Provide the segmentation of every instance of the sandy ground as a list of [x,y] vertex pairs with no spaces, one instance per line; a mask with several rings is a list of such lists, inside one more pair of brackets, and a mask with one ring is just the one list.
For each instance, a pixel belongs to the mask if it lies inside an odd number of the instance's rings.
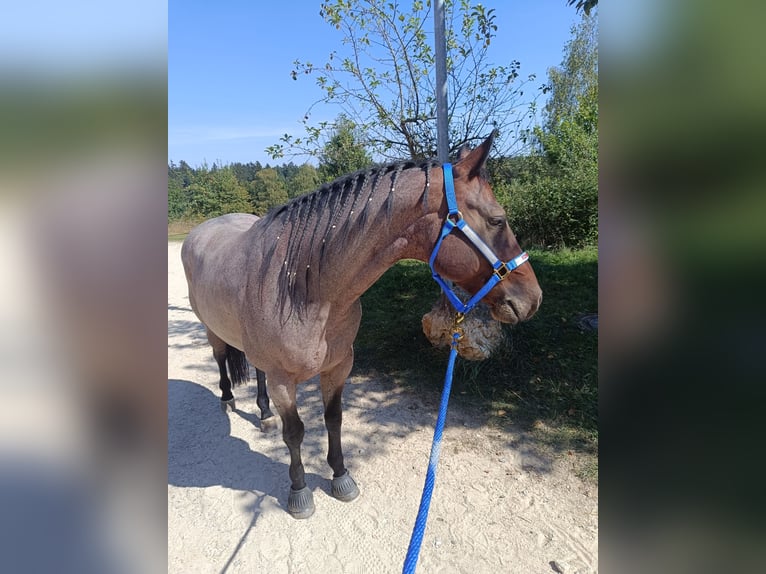
[[[352,376],[345,387],[343,439],[346,464],[361,489],[361,497],[348,504],[331,498],[321,400],[316,381],[310,381],[299,388],[300,414],[306,426],[303,455],[307,484],[313,491],[317,512],[307,520],[297,521],[286,513],[289,457],[280,432],[262,433],[259,429],[255,382],[235,390],[238,411],[225,414],[219,409],[218,373],[202,327],[190,309],[180,257],[180,242],[168,244],[168,572],[327,573],[375,574],[401,571],[421,495],[439,396],[420,396],[384,382]],[[567,461],[542,454],[532,441],[519,434],[477,425],[477,418],[453,405],[450,409],[428,522],[418,565],[418,573],[588,573],[597,571],[597,489],[575,478]]]

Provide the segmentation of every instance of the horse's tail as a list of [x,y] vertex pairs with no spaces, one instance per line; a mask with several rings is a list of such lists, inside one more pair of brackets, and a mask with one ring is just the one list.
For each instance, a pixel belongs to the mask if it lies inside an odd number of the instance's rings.
[[233,387],[249,380],[249,365],[244,352],[227,344],[226,362],[228,367],[230,377]]

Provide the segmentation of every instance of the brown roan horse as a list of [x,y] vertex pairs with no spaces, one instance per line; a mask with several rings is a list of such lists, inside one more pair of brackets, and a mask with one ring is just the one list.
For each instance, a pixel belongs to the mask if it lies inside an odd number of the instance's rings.
[[[209,220],[193,229],[182,246],[182,257],[189,288],[190,305],[205,327],[219,368],[222,408],[234,407],[231,386],[248,378],[248,360],[256,369],[262,429],[274,424],[268,398],[273,401],[282,420],[283,438],[290,452],[288,512],[296,518],[308,518],[315,510],[312,493],[305,483],[300,450],[305,430],[296,406],[296,385],[319,374],[329,446],[327,460],[333,471],[332,496],[344,501],[354,500],[360,492],[345,468],[341,445],[342,391],[353,364],[353,346],[361,318],[360,296],[391,266],[401,259],[428,261],[447,213],[443,173],[439,162],[398,163],[350,174],[275,209],[263,218],[245,214],[229,214]],[[474,150],[463,149],[453,167],[455,195],[463,218],[501,260],[508,261],[522,252],[486,179],[485,165],[492,143],[492,135]],[[541,305],[542,293],[528,260],[510,273],[483,298],[496,320],[510,324],[529,319]],[[453,232],[443,242],[434,266],[438,273],[471,294],[479,291],[493,271],[487,261],[460,232]]]

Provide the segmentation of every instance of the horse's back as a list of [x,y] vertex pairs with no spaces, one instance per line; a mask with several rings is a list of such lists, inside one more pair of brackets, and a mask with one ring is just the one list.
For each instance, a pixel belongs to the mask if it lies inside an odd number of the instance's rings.
[[241,242],[244,234],[259,218],[255,215],[239,213],[233,213],[224,215],[205,221],[192,229],[182,245],[181,256],[187,277],[196,275],[199,269],[221,262],[220,254],[231,256],[230,250]]
[[218,336],[231,345],[241,349],[241,326],[239,322],[239,306],[245,289],[248,251],[245,234],[259,218],[254,214],[228,214],[205,221],[191,230],[182,246],[181,255],[189,289],[190,304],[200,320]]

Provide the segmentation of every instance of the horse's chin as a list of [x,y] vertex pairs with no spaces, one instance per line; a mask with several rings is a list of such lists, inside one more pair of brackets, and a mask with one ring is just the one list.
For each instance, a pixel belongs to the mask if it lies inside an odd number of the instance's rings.
[[512,324],[518,323],[520,319],[512,307],[506,303],[490,306],[490,313],[493,319],[503,323]]

